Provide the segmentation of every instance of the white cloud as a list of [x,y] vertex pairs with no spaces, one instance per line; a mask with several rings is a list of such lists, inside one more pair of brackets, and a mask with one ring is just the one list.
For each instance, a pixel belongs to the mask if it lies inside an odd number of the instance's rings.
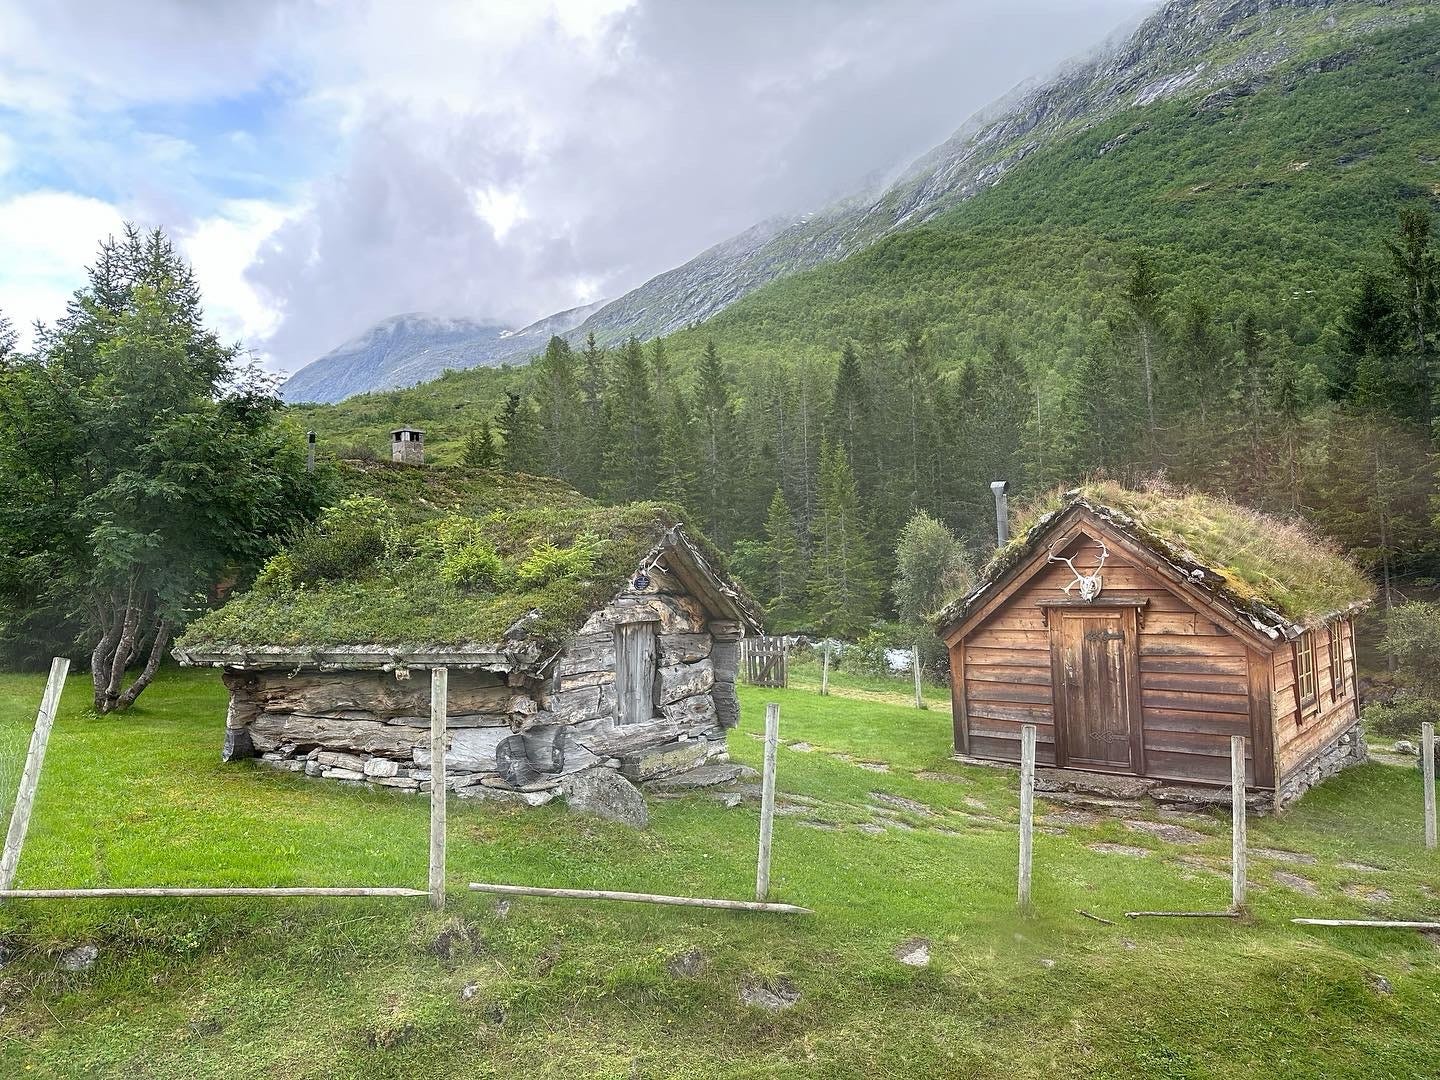
[[0,178],[4,177],[15,165],[17,158],[15,143],[11,138],[0,132]]
[[85,283],[85,267],[93,260],[99,240],[122,231],[123,217],[115,207],[100,200],[57,191],[33,191],[0,202],[0,288],[0,307],[22,333],[22,347],[29,344],[31,324],[37,320],[49,323],[62,315],[70,295]]
[[221,205],[218,213],[177,231],[175,238],[178,248],[194,269],[201,291],[208,323],[224,342],[240,341],[252,345],[264,342],[278,327],[284,314],[282,306],[272,298],[263,296],[245,274],[276,230],[301,210],[258,200],[231,200]]

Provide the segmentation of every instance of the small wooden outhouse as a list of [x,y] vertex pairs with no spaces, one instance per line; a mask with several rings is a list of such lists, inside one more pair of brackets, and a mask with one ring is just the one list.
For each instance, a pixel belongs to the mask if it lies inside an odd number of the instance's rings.
[[1023,725],[1036,726],[1038,763],[1067,769],[1150,778],[1160,784],[1220,785],[1230,781],[1231,736],[1245,737],[1248,787],[1283,805],[1317,782],[1366,756],[1358,709],[1353,616],[1370,601],[1370,582],[1332,547],[1297,526],[1206,496],[1168,490],[1132,491],[1104,482],[1069,492],[1055,500],[995,556],[977,589],[942,613],[937,627],[950,652],[955,750],[966,758],[1017,763]]

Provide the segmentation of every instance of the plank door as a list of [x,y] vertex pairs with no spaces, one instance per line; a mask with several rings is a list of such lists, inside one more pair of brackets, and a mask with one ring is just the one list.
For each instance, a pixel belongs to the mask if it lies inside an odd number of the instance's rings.
[[617,723],[622,724],[644,723],[652,719],[654,712],[653,693],[656,670],[657,653],[654,622],[636,622],[617,625],[615,629],[616,661],[616,691]]
[[1050,611],[1052,659],[1057,706],[1056,762],[1064,766],[1140,773],[1142,768],[1136,685],[1138,674],[1137,617],[1132,608],[1087,608],[1078,611],[1059,607]]

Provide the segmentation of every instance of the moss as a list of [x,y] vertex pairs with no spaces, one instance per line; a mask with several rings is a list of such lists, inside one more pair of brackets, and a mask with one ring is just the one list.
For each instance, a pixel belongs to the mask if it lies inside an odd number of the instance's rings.
[[993,557],[986,571],[987,578],[995,576],[1030,547],[1032,527],[1079,496],[1131,520],[1130,528],[1146,543],[1171,559],[1206,568],[1219,578],[1221,591],[1238,607],[1252,610],[1261,604],[1302,625],[1372,599],[1375,591],[1370,579],[1334,545],[1297,520],[1283,520],[1214,496],[1157,483],[1135,490],[1111,481],[1098,479],[1070,492],[1057,489],[1043,493],[1017,510],[1015,537]]
[[[486,470],[345,463],[338,470],[336,489],[342,506],[355,506],[362,499],[380,499],[395,530],[382,557],[353,563],[353,571],[310,581],[296,573],[293,551],[275,557],[251,590],[190,625],[180,647],[348,645],[477,645],[498,642],[511,625],[534,609],[541,613],[529,626],[530,639],[556,646],[624,585],[644,557],[680,519],[673,507],[650,503],[603,507],[553,480]],[[346,513],[327,513],[312,531],[297,539],[296,548],[346,547],[348,531],[369,528]]]

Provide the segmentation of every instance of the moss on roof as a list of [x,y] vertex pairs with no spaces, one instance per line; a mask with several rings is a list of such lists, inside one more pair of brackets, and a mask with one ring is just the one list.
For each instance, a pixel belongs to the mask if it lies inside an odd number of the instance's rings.
[[[190,625],[177,647],[183,651],[236,647],[349,645],[466,647],[499,644],[508,628],[534,610],[540,614],[526,623],[526,640],[556,647],[628,581],[642,561],[681,520],[677,509],[661,504],[599,505],[557,481],[490,470],[344,463],[337,469],[335,504],[266,565],[252,588]],[[717,570],[724,564],[694,533],[686,533]]]
[[[1335,545],[1298,520],[1283,520],[1215,496],[1156,483],[1141,489],[1127,488],[1113,481],[1097,480],[1072,490],[1054,489],[1018,508],[1013,540],[993,556],[982,578],[989,584],[1038,544],[1055,515],[1074,504],[1085,504],[1176,565],[1205,571],[1195,584],[1217,594],[1234,607],[1270,622],[1283,621],[1295,628],[1315,624],[1330,615],[1368,603],[1374,596],[1373,582]],[[959,606],[946,619],[951,622],[963,612]]]

